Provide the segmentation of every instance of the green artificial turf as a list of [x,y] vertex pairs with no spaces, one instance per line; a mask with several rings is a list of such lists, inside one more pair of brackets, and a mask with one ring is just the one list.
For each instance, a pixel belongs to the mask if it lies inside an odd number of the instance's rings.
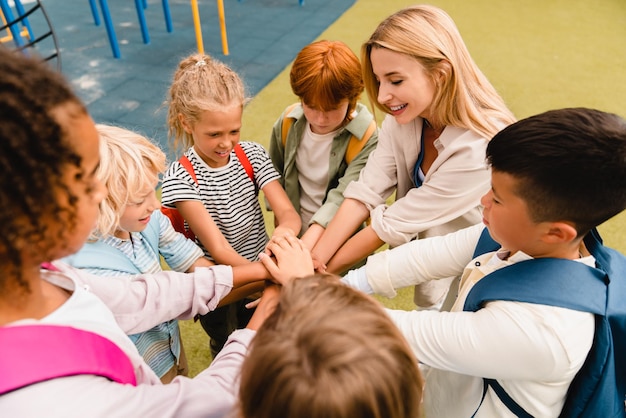
[[[517,117],[522,118],[551,109],[566,107],[591,107],[616,113],[626,118],[626,23],[626,2],[622,0],[552,0],[548,1],[534,0],[511,1],[507,0],[435,0],[428,2],[446,10],[455,21],[475,61],[498,90]],[[356,4],[320,35],[319,39],[343,40],[360,56],[360,46],[369,36],[381,20],[396,11],[415,2],[396,0],[357,0]],[[273,124],[285,107],[296,100],[290,89],[288,79],[288,67],[246,106],[241,138],[259,142],[267,146]],[[207,337],[198,323],[182,320],[181,327],[192,377],[211,363]],[[626,213],[623,212],[600,227],[606,243],[626,254]],[[402,289],[394,300],[379,298],[388,308],[412,309],[412,289]],[[267,216],[268,225],[272,225],[272,220]]]

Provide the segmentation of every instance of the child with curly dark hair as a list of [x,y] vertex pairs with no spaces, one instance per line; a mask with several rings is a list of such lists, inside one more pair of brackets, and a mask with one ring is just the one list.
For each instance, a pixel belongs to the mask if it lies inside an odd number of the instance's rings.
[[101,201],[107,196],[107,189],[96,174],[100,163],[98,132],[86,109],[62,77],[37,60],[0,48],[0,206],[0,342],[0,409],[6,416],[221,416],[234,406],[239,369],[255,330],[269,313],[266,305],[272,303],[272,289],[266,292],[247,329],[235,331],[210,367],[193,379],[178,375],[169,385],[164,385],[146,363],[126,334],[143,332],[171,318],[186,319],[206,313],[230,292],[238,273],[229,266],[198,267],[194,273],[161,272],[157,274],[101,279],[54,260],[70,255],[81,248],[95,225]]

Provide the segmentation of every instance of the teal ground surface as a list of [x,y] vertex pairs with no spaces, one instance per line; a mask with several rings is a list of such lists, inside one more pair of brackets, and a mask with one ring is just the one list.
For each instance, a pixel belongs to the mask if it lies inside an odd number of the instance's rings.
[[[146,16],[151,42],[146,46],[143,42],[134,2],[126,0],[107,0],[121,51],[121,59],[114,59],[104,25],[96,26],[87,0],[42,0],[56,34],[61,52],[61,70],[72,83],[96,122],[114,124],[136,130],[154,139],[166,150],[165,110],[162,106],[172,74],[181,58],[197,50],[190,2],[186,0],[169,0],[174,31],[167,33],[161,0],[148,0]],[[301,7],[296,0],[224,0],[229,56],[223,55],[216,1],[200,1],[199,5],[205,52],[226,63],[241,75],[248,89],[248,95],[253,97],[290,63],[301,48],[312,41],[349,8],[355,0],[307,0]],[[31,19],[36,31],[40,20],[34,14]]]

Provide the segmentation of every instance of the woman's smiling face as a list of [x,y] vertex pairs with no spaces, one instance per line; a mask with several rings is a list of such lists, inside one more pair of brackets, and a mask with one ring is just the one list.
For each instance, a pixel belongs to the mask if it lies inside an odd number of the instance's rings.
[[371,49],[370,57],[373,71],[379,83],[378,102],[387,108],[389,113],[394,116],[398,123],[405,124],[418,117],[429,118],[431,113],[430,107],[434,97],[436,89],[434,82],[420,62],[410,56],[379,47]]

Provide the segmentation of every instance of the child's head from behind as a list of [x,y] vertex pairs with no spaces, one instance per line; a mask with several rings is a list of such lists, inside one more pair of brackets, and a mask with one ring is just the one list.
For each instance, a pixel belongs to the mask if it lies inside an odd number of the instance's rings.
[[[323,40],[306,45],[297,55],[290,72],[290,81],[293,93],[299,97],[305,109],[311,113],[315,111],[329,113],[336,111],[340,113],[333,119],[338,119],[340,124],[348,121],[364,88],[360,63],[357,57],[344,42]],[[309,115],[305,114],[309,120]]]
[[[567,222],[574,228],[578,238],[626,208],[626,121],[617,115],[586,108],[571,108],[550,111],[524,119],[504,129],[494,137],[487,147],[487,159],[492,169],[494,189],[483,198],[486,212],[494,213],[508,202],[498,202],[497,182],[504,189],[524,202],[529,220],[537,224],[544,222]],[[510,221],[502,218],[501,223]]]
[[[474,62],[452,18],[444,11],[434,6],[426,5],[418,5],[405,8],[393,14],[380,23],[368,41],[363,44],[361,54],[365,87],[369,97],[379,109],[396,117],[399,123],[405,123],[420,115],[438,126],[450,125],[474,129],[489,138],[497,132],[497,127],[489,121],[490,117],[509,123],[514,119],[495,90]],[[394,68],[394,64],[387,61],[395,55],[407,63],[406,68]],[[421,87],[410,90],[414,78],[424,78],[428,88]],[[377,53],[384,56],[376,61],[372,55]]]
[[[99,161],[97,132],[85,108],[62,77],[38,60],[0,48],[0,152],[0,172],[3,183],[0,189],[0,258],[4,271],[17,278],[17,282],[24,286],[21,272],[41,263],[73,253],[81,247],[96,219],[99,203],[107,191],[95,177],[95,170]],[[4,280],[10,275],[2,274]]]
[[[185,149],[197,144],[203,135],[208,135],[202,131],[212,132],[225,130],[227,134],[233,129],[232,122],[227,126],[217,126],[213,128],[210,120],[207,128],[198,129],[203,120],[212,113],[219,114],[223,112],[238,114],[239,126],[241,122],[241,113],[246,99],[244,85],[238,74],[226,65],[206,55],[196,53],[184,58],[179,64],[170,87],[168,101],[168,122],[169,136],[173,141],[175,147],[182,145]],[[233,122],[237,122],[236,116]]]
[[423,382],[414,355],[401,335],[377,301],[327,276],[318,275],[294,280],[283,288],[277,308],[258,331],[242,370],[240,393],[240,414],[246,418],[266,418],[280,416],[311,418],[347,418],[352,417],[401,418],[418,417]]
[[109,193],[106,199],[100,204],[100,215],[95,229],[91,237],[95,239],[112,235],[122,238],[128,238],[128,232],[139,232],[145,229],[151,213],[160,207],[155,191],[159,178],[166,168],[166,156],[159,147],[146,138],[132,131],[114,126],[98,124],[97,129],[100,136],[100,148],[101,160],[97,175],[102,182],[107,186]]

